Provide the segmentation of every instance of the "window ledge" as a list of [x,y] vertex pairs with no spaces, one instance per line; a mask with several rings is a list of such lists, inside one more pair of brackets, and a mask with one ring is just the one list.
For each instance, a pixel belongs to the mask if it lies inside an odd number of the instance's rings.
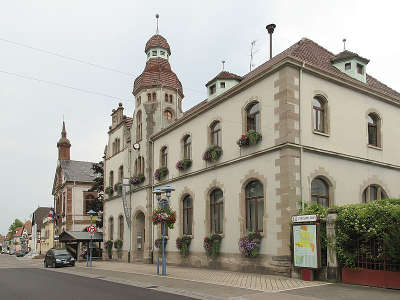
[[318,131],[317,130],[313,130],[313,133],[319,135],[327,137],[330,137],[330,134]]
[[368,144],[368,146],[367,144],[368,148],[372,148],[373,149],[382,151],[383,150],[382,147],[372,145]]

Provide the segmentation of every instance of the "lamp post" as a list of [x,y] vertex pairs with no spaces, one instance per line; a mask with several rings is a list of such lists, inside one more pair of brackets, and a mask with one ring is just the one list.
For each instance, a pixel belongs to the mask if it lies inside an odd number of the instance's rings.
[[[92,246],[93,234],[95,233],[90,233],[89,253],[89,261],[88,258],[88,254],[87,257],[87,267],[90,266],[91,268],[92,264]],[[90,215],[91,227],[93,223],[93,215],[96,215],[97,213],[91,209],[88,213]]]
[[[164,188],[160,189],[161,188],[156,188],[153,192],[156,196],[156,198],[158,202],[158,206],[162,209],[164,209],[169,206],[171,194],[171,192],[175,190],[172,186],[168,185],[167,184]],[[161,222],[161,235],[162,263],[162,276],[166,276],[166,268],[165,247],[165,226],[166,226],[165,222]],[[162,195],[164,192],[167,198],[168,199],[162,199]]]

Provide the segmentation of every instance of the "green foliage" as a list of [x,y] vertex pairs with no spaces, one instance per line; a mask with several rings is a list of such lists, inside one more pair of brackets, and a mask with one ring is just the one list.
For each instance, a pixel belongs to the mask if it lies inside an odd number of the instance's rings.
[[116,250],[121,250],[123,246],[123,241],[119,239],[115,241],[114,242],[114,248],[118,249]]
[[205,237],[203,242],[203,246],[206,252],[207,256],[213,258],[211,259],[215,259],[219,254],[222,237],[218,234],[214,234],[210,237]]
[[176,240],[176,245],[181,254],[185,257],[187,257],[189,254],[189,248],[191,243],[191,239],[193,239],[189,236],[184,236],[182,237],[178,237]]
[[111,186],[110,186],[105,189],[105,193],[110,197],[113,195],[114,191],[113,187]]
[[222,148],[220,146],[214,145],[209,146],[203,155],[203,160],[210,162],[216,162],[221,156],[223,152]]
[[112,258],[112,252],[113,242],[114,241],[110,240],[106,242],[105,243],[105,247],[109,258]]
[[9,232],[11,232],[10,239],[9,239],[10,241],[13,237],[15,233],[16,228],[20,227],[24,225],[24,223],[18,219],[15,219],[13,223],[9,226]]

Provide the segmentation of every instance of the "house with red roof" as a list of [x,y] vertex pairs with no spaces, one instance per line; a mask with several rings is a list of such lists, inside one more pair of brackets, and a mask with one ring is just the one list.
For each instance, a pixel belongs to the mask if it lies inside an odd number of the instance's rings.
[[[158,203],[152,190],[170,185],[174,188],[169,204],[176,213],[175,228],[164,232],[170,241],[185,237],[191,241],[189,257],[183,257],[173,241],[166,244],[168,263],[193,266],[290,275],[291,265],[290,236],[291,217],[302,205],[317,204],[326,207],[400,197],[400,156],[398,116],[400,112],[400,93],[389,87],[368,73],[368,66],[375,62],[349,50],[333,53],[314,41],[303,38],[245,75],[237,75],[223,69],[210,80],[205,80],[208,97],[187,111],[182,111],[183,86],[170,64],[169,58],[173,53],[167,40],[157,32],[145,43],[144,70],[133,82],[134,114],[128,117],[124,115],[122,105],[112,111],[104,160],[104,175],[106,196],[104,204],[104,241],[123,240],[122,251],[106,254],[107,258],[149,262],[160,253],[154,242],[161,237],[161,227],[152,223],[152,214]],[[250,260],[242,241],[250,232],[258,234],[257,242],[247,246],[255,248],[256,259]],[[211,260],[204,248],[205,241],[218,241],[219,256]],[[122,182],[129,179],[126,198],[122,199]]]

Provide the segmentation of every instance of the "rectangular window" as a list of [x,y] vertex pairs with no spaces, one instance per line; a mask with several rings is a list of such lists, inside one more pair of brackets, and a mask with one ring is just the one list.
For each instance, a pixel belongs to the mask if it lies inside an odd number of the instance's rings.
[[149,92],[147,95],[148,98],[148,102],[151,102],[151,95]]
[[225,88],[225,82],[221,82],[220,85],[221,88]]
[[137,105],[140,105],[141,103],[141,96],[137,97]]
[[214,94],[216,91],[216,85],[215,84],[213,85],[209,88],[210,90],[210,95]]
[[364,69],[363,65],[359,64],[357,64],[357,73],[363,75],[364,73]]
[[346,71],[351,69],[351,63],[345,63],[345,69]]
[[173,103],[173,96],[171,95],[169,95],[169,102],[172,103]]
[[165,56],[165,51],[162,51],[160,52],[161,56]]
[[168,99],[168,94],[165,94],[165,102],[169,102],[168,101],[169,97]]
[[157,50],[153,50],[152,52],[152,56],[157,56]]

